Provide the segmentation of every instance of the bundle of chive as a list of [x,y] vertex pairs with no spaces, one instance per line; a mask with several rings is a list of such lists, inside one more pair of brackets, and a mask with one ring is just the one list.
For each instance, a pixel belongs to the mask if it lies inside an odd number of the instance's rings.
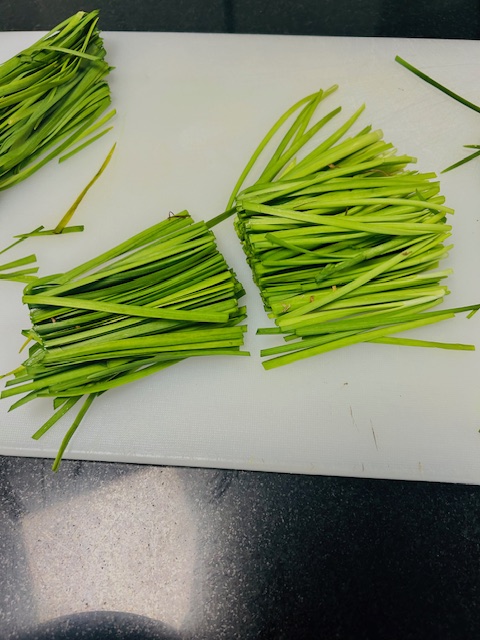
[[39,397],[54,398],[54,415],[32,436],[38,439],[84,396],[84,403],[63,441],[52,468],[57,469],[66,446],[93,400],[105,391],[160,371],[189,357],[224,355],[249,355],[242,350],[245,326],[239,324],[245,317],[245,308],[238,305],[243,289],[216,246],[214,234],[204,222],[195,223],[186,211],[158,223],[103,254],[61,275],[37,278],[25,287],[23,300],[29,307],[33,327],[22,333],[34,343],[25,362],[17,369],[1,394],[2,399],[26,393],[11,409]]
[[[436,269],[450,248],[444,245],[452,229],[446,222],[446,214],[453,212],[445,205],[433,173],[419,173],[406,168],[415,158],[397,154],[391,144],[384,142],[382,131],[373,131],[370,126],[341,141],[363,111],[363,106],[340,127],[300,160],[295,157],[306,143],[339,112],[339,108],[332,110],[314,125],[309,127],[312,116],[320,103],[335,90],[336,86],[301,99],[279,119],[262,141],[238,180],[228,205],[228,211],[236,210],[235,226],[262,297],[266,311],[278,326],[258,330],[259,334],[284,334],[285,343],[263,350],[262,356],[274,356],[262,363],[268,369],[359,342],[377,342],[415,346],[435,346],[458,349],[474,349],[472,345],[450,344],[396,337],[394,334],[449,318],[462,311],[475,311],[479,305],[457,309],[429,311],[442,302],[448,290],[441,282],[451,271]],[[254,185],[241,191],[244,180],[269,142],[295,112],[299,112]]]
[[97,26],[98,10],[89,13],[79,12],[60,24],[30,47],[0,65],[0,190],[8,188],[28,177],[52,159],[77,143],[82,143],[60,157],[65,159],[107,132],[108,128],[96,133],[114,114],[114,109],[100,118],[111,102],[109,87],[105,79],[111,68],[105,60],[105,49]]

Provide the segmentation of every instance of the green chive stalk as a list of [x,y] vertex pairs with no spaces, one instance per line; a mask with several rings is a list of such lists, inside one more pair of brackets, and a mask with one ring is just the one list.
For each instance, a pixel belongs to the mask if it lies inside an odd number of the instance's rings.
[[[470,109],[480,114],[480,106],[473,103],[443,85],[406,61],[404,59],[397,55],[395,61],[429,84]],[[441,173],[444,173],[459,167],[479,156],[480,156],[480,151],[476,151],[467,156],[444,169]],[[465,148],[478,148],[478,145],[464,145]]]
[[[17,282],[27,283],[35,279],[35,275],[38,271],[38,267],[32,266],[27,266],[27,265],[31,265],[36,262],[36,256],[32,254],[7,263],[0,264],[0,280],[16,281]],[[28,267],[25,269],[20,269],[18,268],[26,266]],[[10,246],[13,246],[19,242],[17,242]],[[21,237],[20,241],[24,239]]]
[[7,382],[1,394],[2,398],[21,396],[10,408],[15,409],[37,398],[47,397],[53,400],[54,414],[32,436],[37,439],[74,408],[78,399],[86,398],[61,445],[53,467],[56,471],[67,445],[94,399],[101,393],[155,373],[191,357],[249,355],[243,350],[245,325],[240,324],[246,316],[245,308],[238,304],[244,293],[243,288],[217,248],[214,234],[205,222],[194,222],[186,210],[158,223],[99,256],[63,274],[32,278],[25,288],[23,300],[30,310],[31,327],[22,332],[30,342],[28,356]]
[[105,49],[98,28],[98,11],[86,12],[80,11],[57,26],[34,44],[0,65],[0,191],[25,179],[51,160],[76,144],[82,142],[76,149],[65,154],[66,158],[107,132],[108,129],[99,130],[113,117],[115,111],[111,110],[104,114],[111,102],[109,86],[105,79],[111,69],[105,59]]
[[[421,173],[410,168],[416,158],[398,154],[393,145],[384,141],[382,132],[369,126],[355,133],[352,129],[364,110],[363,106],[310,149],[325,125],[340,114],[340,107],[333,110],[311,125],[314,112],[337,87],[301,99],[280,118],[263,140],[242,173],[229,200],[228,210],[236,213],[234,223],[267,313],[277,326],[258,329],[260,334],[284,335],[284,344],[264,350],[264,368],[269,369],[360,342],[470,350],[474,346],[397,337],[393,334],[446,320],[460,313],[478,310],[478,305],[451,310],[433,311],[450,291],[442,282],[451,271],[437,268],[452,247],[446,243],[452,230],[446,219],[454,212],[445,203],[435,173]],[[244,183],[260,154],[284,126],[288,128],[257,180],[245,188]],[[306,141],[310,143],[309,153],[301,155]]]

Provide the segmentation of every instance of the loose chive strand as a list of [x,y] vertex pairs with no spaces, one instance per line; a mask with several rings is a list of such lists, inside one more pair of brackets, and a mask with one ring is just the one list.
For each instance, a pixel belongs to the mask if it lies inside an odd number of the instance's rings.
[[370,341],[377,343],[404,346],[428,348],[437,348],[449,350],[459,350],[474,351],[476,346],[469,344],[455,343],[451,343],[403,338],[393,337],[382,337]]
[[[297,142],[299,134],[302,135],[322,97],[323,92],[320,90],[311,100],[307,102],[296,118],[283,138],[262,173],[259,177],[257,182],[263,182],[272,179],[268,176],[272,171],[272,167],[276,164],[291,142]],[[274,171],[273,176],[278,172]]]
[[[334,155],[327,155],[337,141],[341,139],[357,120],[365,108],[363,104],[342,126],[322,143],[319,145],[290,171],[286,172],[282,178],[292,179],[313,173],[310,168],[314,162],[320,165],[322,168],[332,163],[337,159],[342,156],[341,154],[346,147],[351,152],[365,147],[368,140],[377,141],[379,138],[379,134],[374,132],[368,132],[362,135],[353,140],[347,140],[343,144],[337,145]],[[322,166],[322,161],[318,162],[319,157],[326,159]]]
[[362,342],[367,342],[377,338],[381,338],[391,333],[404,331],[428,325],[443,320],[454,317],[453,313],[444,315],[440,318],[427,318],[410,322],[403,323],[397,326],[391,327],[384,327],[370,331],[366,331],[342,338],[317,346],[311,347],[298,351],[277,357],[263,362],[263,366],[267,370],[295,362],[303,359]]
[[45,422],[43,426],[36,431],[32,436],[33,439],[37,440],[40,438],[57,422],[77,403],[80,398],[78,397],[73,397],[64,402],[62,406]]
[[[420,78],[441,91],[463,105],[475,111],[480,113],[480,106],[477,105],[471,102],[444,86],[397,55],[394,59],[400,64]],[[472,160],[480,155],[480,151],[477,153],[472,153],[461,160],[445,168],[441,173],[445,173],[459,167]],[[474,148],[478,148],[478,145],[464,145],[467,147]]]
[[235,200],[237,194],[242,185],[262,152],[277,132],[282,126],[291,116],[296,111],[305,104],[310,102],[316,97],[317,93],[307,96],[296,103],[284,113],[267,133],[254,152],[241,174],[235,186],[227,204],[226,209],[227,210],[231,209]]
[[[259,177],[259,182],[264,181],[273,180],[277,175],[298,152],[312,137],[334,117],[340,112],[340,108],[338,108],[333,110],[312,127],[298,139],[295,142],[284,154],[280,156],[276,162],[270,163],[267,166],[263,174]],[[288,178],[289,169],[288,168],[282,176],[282,178]]]
[[445,173],[449,171],[459,167],[477,157],[480,156],[480,150],[479,150],[467,156],[461,160],[451,165],[444,169],[443,169],[441,173]]
[[108,165],[115,149],[116,145],[115,143],[110,150],[100,168],[82,191],[75,201],[54,229],[54,233],[59,234],[63,232],[80,204],[90,189],[102,174],[105,169]]
[[70,441],[74,434],[97,395],[98,394],[92,394],[87,397],[84,404],[80,410],[71,426],[63,439],[56,457],[52,466],[52,471],[58,471],[63,455]]
[[426,74],[415,67],[399,56],[397,55],[394,60],[416,75],[428,83],[467,107],[475,111],[480,113],[480,106],[477,105],[467,100],[444,86]]

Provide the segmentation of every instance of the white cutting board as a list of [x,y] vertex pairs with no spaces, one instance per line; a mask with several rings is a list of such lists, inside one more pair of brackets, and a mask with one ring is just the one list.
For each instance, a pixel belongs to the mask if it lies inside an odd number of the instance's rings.
[[[117,114],[114,131],[64,164],[51,163],[27,181],[0,194],[0,247],[5,246],[13,235],[39,226],[53,227],[99,167],[114,140],[119,144],[110,165],[80,206],[72,222],[86,225],[84,234],[32,239],[4,256],[5,261],[35,251],[43,274],[66,270],[174,212],[187,208],[196,219],[207,219],[223,211],[233,184],[260,138],[279,115],[295,101],[318,88],[338,83],[341,89],[329,99],[328,109],[342,104],[344,113],[334,121],[336,126],[364,101],[368,106],[357,127],[373,124],[403,152],[419,157],[418,168],[437,172],[463,156],[462,144],[480,143],[480,117],[417,79],[393,60],[396,53],[473,101],[480,104],[480,42],[351,38],[105,33],[109,62],[116,67],[109,78]],[[479,352],[461,352],[361,344],[266,373],[257,354],[271,339],[254,336],[256,328],[268,324],[229,220],[216,229],[219,246],[246,287],[250,322],[247,342],[252,358],[191,359],[151,378],[110,392],[97,399],[72,441],[65,456],[70,458],[349,476],[480,483],[480,314],[469,321],[462,317],[414,333],[433,339],[477,343]],[[480,164],[480,160],[442,177],[442,190],[455,210],[453,240],[456,246],[445,264],[451,267],[449,306],[480,303]],[[0,454],[53,457],[71,419],[58,424],[38,443],[29,437],[51,414],[51,401],[36,401],[9,414],[7,400],[0,402]],[[22,284],[0,282],[0,369],[5,372],[20,364],[21,328],[29,326],[26,310],[21,303]],[[35,40],[39,33],[0,33],[0,60],[4,60]]]

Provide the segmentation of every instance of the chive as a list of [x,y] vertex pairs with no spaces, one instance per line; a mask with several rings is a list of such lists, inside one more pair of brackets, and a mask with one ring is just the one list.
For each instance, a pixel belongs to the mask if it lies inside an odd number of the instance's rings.
[[451,350],[462,350],[475,351],[475,345],[456,343],[449,343],[434,341],[419,340],[413,339],[390,337],[384,337],[372,340],[371,342],[396,345],[420,347],[430,347]]
[[[79,145],[69,152],[59,157],[59,163],[61,163],[68,159],[110,131],[114,127],[108,127],[96,135],[91,137],[83,143]],[[104,116],[97,121],[90,127],[84,130],[81,134],[76,137],[76,142],[78,142],[84,138],[89,136],[112,118],[116,114],[116,110],[112,109]]]
[[0,65],[0,190],[8,188],[25,179],[55,157],[61,154],[110,118],[114,111],[101,118],[111,101],[108,84],[105,79],[111,69],[105,60],[105,51],[98,27],[98,11],[79,12],[64,21],[32,45]]
[[445,173],[462,165],[479,156],[480,156],[480,150],[479,150],[467,156],[461,160],[451,165],[443,170],[442,169],[442,173]]
[[[358,333],[337,339],[321,345],[307,348],[274,358],[263,362],[263,366],[267,370],[281,366],[309,357],[362,342],[366,342],[386,336],[390,333],[405,331],[438,322],[439,318],[423,318],[425,319],[402,323],[396,326],[390,327],[384,327],[377,329]],[[446,315],[441,319],[453,318],[455,314],[451,313]]]
[[[436,269],[451,248],[446,243],[452,228],[445,220],[454,211],[445,203],[435,173],[419,173],[408,167],[416,158],[398,154],[392,144],[384,140],[382,132],[369,125],[356,132],[352,129],[364,111],[363,105],[336,130],[305,154],[303,142],[317,140],[324,118],[332,119],[341,110],[335,109],[312,124],[314,97],[310,96],[302,104],[304,108],[289,127],[288,120],[296,110],[292,107],[286,118],[274,126],[276,134],[284,124],[287,130],[257,181],[241,190],[240,185],[259,157],[255,152],[235,188],[229,205],[236,208],[234,227],[241,242],[267,314],[277,327],[258,329],[259,334],[283,335],[285,343],[262,351],[262,357],[274,357],[263,364],[268,369],[359,342],[381,341],[397,345],[471,349],[463,344],[398,338],[390,334],[453,318],[458,313],[476,310],[478,305],[441,311],[429,311],[442,303],[449,290],[441,282],[452,270]],[[263,152],[270,138],[268,133],[260,145]]]
[[[410,71],[431,85],[465,106],[479,113],[480,113],[480,106],[477,105],[471,102],[449,89],[421,71],[397,55],[395,60]],[[480,155],[480,150],[479,152],[471,154],[459,161],[449,166],[440,173],[445,173],[458,167],[472,160]],[[478,148],[478,145],[463,145],[468,148]]]
[[[30,237],[34,237],[48,235],[57,235],[57,232],[53,229],[47,230],[40,226],[39,228],[31,232],[24,234],[20,234],[14,237],[24,240]],[[72,226],[63,227],[61,234],[75,233],[84,231],[84,226],[80,225]]]
[[62,405],[55,413],[52,417],[47,420],[42,427],[35,432],[32,436],[32,438],[37,440],[43,435],[71,409],[78,401],[80,397],[74,397],[66,400]]
[[475,111],[480,113],[480,106],[476,105],[457,94],[436,81],[397,55],[395,58],[396,61],[413,73],[425,81],[462,104]]
[[25,257],[0,265],[0,271],[2,271],[22,266],[36,262],[36,257],[33,253]]
[[115,149],[117,143],[115,143],[110,150],[100,168],[83,190],[55,228],[53,233],[59,234],[63,232],[73,215],[85,196],[93,185],[102,174],[105,169],[108,165]]
[[107,302],[96,302],[70,297],[60,297],[36,295],[38,296],[23,296],[23,302],[27,304],[44,306],[67,307],[72,309],[93,310],[102,311],[109,314],[113,314],[123,316],[134,316],[148,318],[155,318],[177,320],[183,320],[197,322],[205,322],[220,323],[228,320],[228,314],[222,313],[214,313],[190,311],[182,311],[174,309],[157,309],[135,305],[130,305],[118,304]]
[[23,241],[29,236],[39,232],[43,229],[43,226],[41,226],[36,228],[33,232],[19,236],[14,236],[20,239],[17,240],[0,251],[0,255],[17,245]]
[[[93,402],[97,394],[90,394],[87,398],[83,406],[77,415],[69,430],[67,432],[62,442],[59,450],[53,464],[52,469],[54,472],[58,470],[63,454],[67,446],[70,441],[83,418]],[[73,402],[71,406],[73,406]]]
[[33,281],[33,274],[37,273],[38,269],[33,267],[32,269],[22,270],[5,274],[0,274],[0,279],[3,280],[21,282],[27,283]]
[[244,307],[238,305],[244,290],[217,248],[214,234],[205,223],[193,221],[186,211],[159,223],[66,273],[35,278],[25,287],[23,300],[30,310],[31,327],[21,332],[34,342],[21,367],[15,370],[1,393],[2,398],[21,396],[10,408],[14,409],[37,398],[52,397],[55,412],[33,436],[37,439],[67,414],[81,396],[87,396],[87,401],[65,436],[54,464],[54,469],[58,468],[62,455],[85,412],[98,394],[156,373],[192,357],[249,355],[243,350],[245,327],[240,324],[246,316]]
[[[231,209],[235,200],[237,194],[247,176],[258,158],[262,152],[276,133],[292,114],[305,104],[310,103],[317,97],[318,92],[307,96],[296,103],[282,115],[269,131],[259,145],[250,159],[238,180],[230,197],[226,209]],[[337,89],[336,85],[322,94],[325,97]]]

